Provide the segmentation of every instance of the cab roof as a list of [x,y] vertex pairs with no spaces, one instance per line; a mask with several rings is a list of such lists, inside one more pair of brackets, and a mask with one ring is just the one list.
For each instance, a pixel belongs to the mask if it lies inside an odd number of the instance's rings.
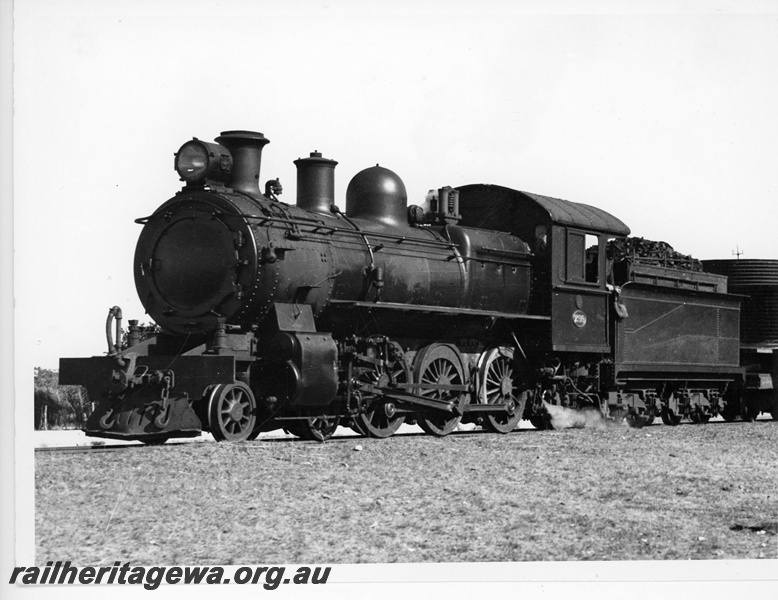
[[549,220],[554,224],[577,227],[584,230],[621,236],[629,235],[630,228],[620,220],[604,210],[588,205],[512,189],[494,184],[472,184],[455,188],[460,191],[460,211],[463,218],[460,225],[502,230],[509,226],[512,232],[527,229],[528,225],[542,224]]

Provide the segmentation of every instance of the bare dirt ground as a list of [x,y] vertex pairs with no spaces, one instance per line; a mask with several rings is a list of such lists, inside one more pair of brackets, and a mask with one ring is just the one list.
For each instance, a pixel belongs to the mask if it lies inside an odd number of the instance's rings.
[[505,436],[483,433],[454,434],[441,439],[415,434],[380,441],[354,437],[325,443],[273,440],[228,444],[209,443],[130,448],[124,451],[88,454],[46,453],[36,454],[36,563],[65,559],[81,565],[111,564],[116,560],[145,564],[343,563],[713,559],[778,559],[778,421],[631,428],[613,426],[549,431],[521,430]]

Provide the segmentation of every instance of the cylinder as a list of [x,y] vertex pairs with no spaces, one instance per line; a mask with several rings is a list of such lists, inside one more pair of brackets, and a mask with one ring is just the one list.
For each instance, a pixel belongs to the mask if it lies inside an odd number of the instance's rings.
[[335,203],[334,192],[334,171],[337,161],[321,157],[321,153],[313,151],[308,158],[300,158],[294,161],[297,168],[297,207],[312,212],[326,214],[331,214],[331,206]]

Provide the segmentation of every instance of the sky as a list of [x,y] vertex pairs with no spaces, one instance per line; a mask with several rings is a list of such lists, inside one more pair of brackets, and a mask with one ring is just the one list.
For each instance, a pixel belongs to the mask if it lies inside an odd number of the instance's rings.
[[[14,360],[17,398],[30,398],[33,367],[58,368],[58,358],[99,355],[105,352],[104,325],[109,307],[121,305],[125,319],[147,320],[134,288],[132,262],[140,227],[133,220],[150,214],[181,187],[173,168],[173,153],[192,136],[211,142],[222,130],[258,130],[272,141],[264,150],[261,181],[279,177],[284,187],[283,201],[295,203],[295,159],[316,150],[337,161],[335,194],[341,207],[350,178],[378,162],[404,179],[411,203],[420,203],[430,188],[486,182],[597,206],[622,219],[637,236],[666,241],[679,251],[700,258],[732,258],[736,248],[747,258],[778,259],[774,230],[778,201],[778,2],[769,0],[648,2],[482,0],[389,2],[237,0],[16,0],[13,5],[13,124],[12,155],[13,197],[4,204],[4,219],[12,212]],[[19,402],[16,423],[31,423],[29,402]],[[8,257],[11,231],[4,229],[4,257]]]
[[637,235],[670,243],[676,250],[700,258],[729,258],[739,248],[745,258],[778,258],[772,231],[778,197],[778,3],[733,3],[471,2],[312,2],[163,0],[159,1],[22,0],[16,3],[14,158],[17,329],[35,367],[57,368],[59,356],[91,356],[105,352],[104,321],[110,306],[121,305],[125,318],[147,319],[134,288],[131,264],[140,227],[133,220],[150,214],[181,187],[173,168],[173,153],[192,136],[211,142],[222,130],[245,129],[263,132],[272,142],[264,150],[261,181],[280,177],[286,202],[295,203],[295,159],[316,150],[337,161],[335,194],[342,207],[347,183],[359,170],[378,163],[396,172],[405,182],[410,203],[421,203],[428,189],[470,183],[491,183],[598,206],[621,218]]

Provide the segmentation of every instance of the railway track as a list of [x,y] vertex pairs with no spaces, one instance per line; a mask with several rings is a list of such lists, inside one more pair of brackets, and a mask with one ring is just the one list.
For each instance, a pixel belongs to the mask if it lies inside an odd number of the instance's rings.
[[[150,445],[136,443],[130,444],[98,445],[62,446],[46,446],[34,448],[36,453],[60,452],[65,453],[80,454],[113,452],[153,447]],[[312,445],[354,442],[367,439],[362,435],[346,433],[334,436],[323,442],[312,440],[308,440],[293,436],[285,437],[264,437],[245,443],[249,444],[262,443],[290,443],[308,445]],[[483,429],[477,428],[470,430],[461,430],[453,432],[449,435],[456,437],[469,437],[483,435],[498,435]],[[192,444],[213,444],[212,440],[203,440],[195,442],[174,439],[166,442],[164,446],[180,446]],[[696,427],[705,426],[720,426],[729,424],[724,420],[719,417],[704,425],[683,422],[677,427],[692,426]],[[428,435],[420,431],[399,431],[393,437],[411,437]],[[586,425],[559,425],[558,429],[573,429],[587,427]],[[755,421],[766,422],[771,420],[770,415],[762,415]],[[646,427],[662,427],[661,421],[657,418],[654,422]],[[520,427],[517,431],[535,431],[537,429]]]
[[[133,450],[141,450],[152,447],[167,446],[181,446],[193,444],[192,442],[178,441],[173,440],[160,445],[132,444],[124,444],[77,446],[51,446],[34,448],[36,453],[68,453],[73,454],[106,453]],[[286,438],[268,438],[256,440],[246,443],[277,443],[281,442],[316,445],[321,444],[322,442],[306,440],[294,437]],[[326,443],[341,443],[365,438],[357,435],[346,435],[332,438]],[[213,441],[203,441],[196,444],[213,444]],[[398,435],[424,435],[414,433]]]
[[[171,440],[163,444],[154,446],[143,444],[124,444],[77,446],[48,446],[35,448],[36,453],[62,453],[81,454],[115,452],[135,449],[140,450],[151,447],[166,446],[180,446],[189,445],[193,442]],[[313,440],[307,440],[295,437],[262,438],[244,443],[248,444],[263,443],[290,443],[306,445],[311,445],[347,443],[353,443],[369,439],[357,434],[346,434],[332,437],[325,442]],[[491,434],[492,433],[481,429],[455,431],[450,436],[459,437],[468,437]],[[422,432],[411,431],[407,432],[399,432],[392,437],[416,437],[427,436]],[[215,442],[207,441],[194,442],[200,444],[211,444]]]
[[74,454],[89,453],[98,454],[96,453],[116,452],[141,446],[136,445],[122,444],[123,445],[99,446],[63,446],[43,447],[35,448],[35,454],[58,453],[70,453]]

